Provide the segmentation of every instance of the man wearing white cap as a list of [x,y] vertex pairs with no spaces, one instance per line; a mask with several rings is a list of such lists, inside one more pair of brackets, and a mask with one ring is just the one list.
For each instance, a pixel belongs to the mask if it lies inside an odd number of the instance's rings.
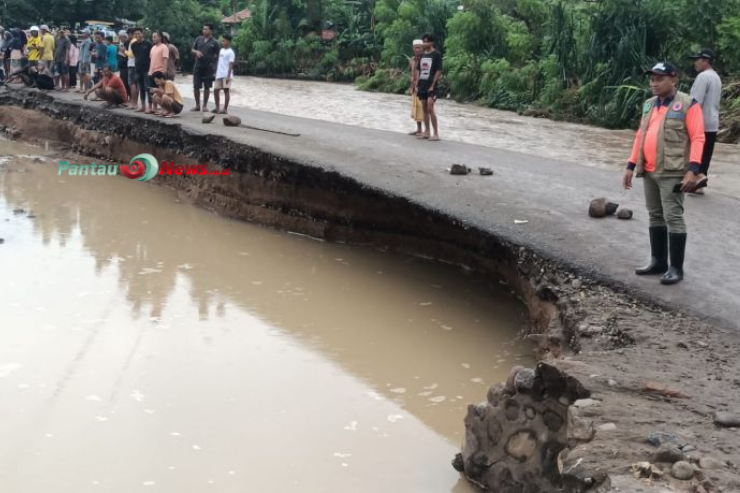
[[41,25],[42,43],[41,61],[45,68],[52,69],[54,60],[54,56],[56,45],[55,40],[47,25]]
[[420,39],[413,40],[413,55],[409,60],[409,65],[411,76],[411,90],[410,88],[412,103],[411,118],[417,123],[417,129],[414,131],[409,133],[409,135],[419,136],[423,133],[422,124],[424,117],[423,106],[417,95],[418,71],[418,67],[419,61],[424,50],[424,42]]
[[38,65],[41,58],[41,54],[43,47],[43,42],[40,36],[39,31],[40,31],[38,26],[32,26],[30,30],[31,35],[26,44],[27,58],[30,66],[36,67]]

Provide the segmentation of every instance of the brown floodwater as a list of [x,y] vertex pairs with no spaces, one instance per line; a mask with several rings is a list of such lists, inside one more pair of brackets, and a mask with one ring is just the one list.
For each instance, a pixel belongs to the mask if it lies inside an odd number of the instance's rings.
[[172,190],[115,176],[57,176],[59,159],[86,164],[90,159],[0,140],[0,306],[0,492],[57,493],[160,491],[171,492],[469,492],[473,490],[449,465],[462,440],[466,405],[484,400],[487,386],[503,380],[513,363],[532,364],[531,355],[517,335],[522,319],[522,306],[501,287],[453,267],[373,250],[326,243],[229,220],[180,202]]

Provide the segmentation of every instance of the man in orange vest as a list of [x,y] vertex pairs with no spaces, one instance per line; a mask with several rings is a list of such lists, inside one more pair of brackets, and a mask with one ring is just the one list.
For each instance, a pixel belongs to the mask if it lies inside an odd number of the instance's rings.
[[644,102],[640,128],[637,132],[629,162],[623,176],[623,185],[626,190],[632,188],[633,172],[644,179],[644,189],[649,218],[649,229],[651,249],[651,260],[647,266],[636,270],[637,275],[663,275],[660,283],[668,285],[675,284],[683,279],[683,267],[687,235],[683,214],[684,193],[694,191],[701,181],[699,175],[705,138],[702,107],[688,95],[676,90],[677,69],[671,63],[663,62],[657,64],[646,73],[650,75],[650,87],[654,97]]

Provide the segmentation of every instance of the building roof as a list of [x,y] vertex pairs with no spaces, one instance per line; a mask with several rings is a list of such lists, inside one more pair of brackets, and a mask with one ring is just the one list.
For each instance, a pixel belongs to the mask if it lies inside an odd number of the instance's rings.
[[230,16],[224,17],[221,21],[222,24],[239,24],[243,20],[251,17],[251,9],[245,9]]

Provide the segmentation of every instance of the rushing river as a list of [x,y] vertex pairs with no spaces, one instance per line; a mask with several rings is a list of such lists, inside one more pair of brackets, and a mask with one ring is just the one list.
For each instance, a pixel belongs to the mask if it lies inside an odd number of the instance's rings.
[[529,352],[516,336],[522,320],[521,306],[501,288],[449,266],[370,250],[330,244],[222,218],[179,201],[173,191],[119,177],[57,176],[57,161],[87,162],[88,158],[66,155],[4,140],[0,144],[0,304],[0,491],[16,493],[59,493],[160,491],[169,493],[236,492],[472,492],[449,465],[462,440],[464,409],[485,399],[487,386],[503,380],[513,363],[531,364]]

